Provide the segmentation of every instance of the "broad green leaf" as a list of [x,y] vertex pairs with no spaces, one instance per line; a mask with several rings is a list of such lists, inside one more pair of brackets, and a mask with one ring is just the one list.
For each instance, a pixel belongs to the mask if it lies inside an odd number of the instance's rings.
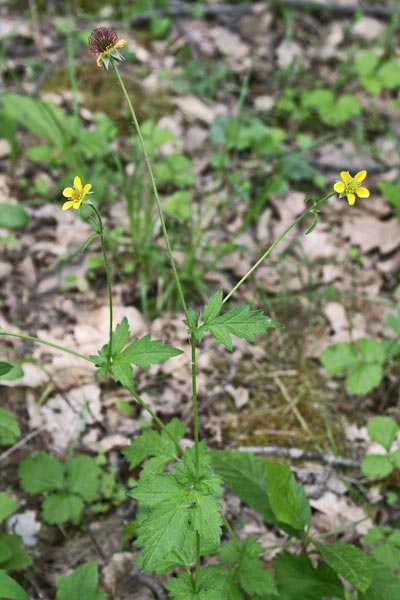
[[299,533],[300,538],[309,527],[311,519],[311,509],[303,487],[297,483],[288,465],[278,463],[271,461],[266,461],[267,475],[267,491],[271,508],[275,516],[276,521],[287,524]]
[[175,218],[183,221],[187,220],[191,217],[192,211],[192,193],[188,191],[184,190],[179,190],[165,197],[163,201],[163,209],[166,213]]
[[377,443],[384,447],[387,452],[389,452],[392,445],[397,436],[400,428],[394,419],[384,416],[376,416],[371,418],[367,426],[367,431],[370,438]]
[[57,593],[56,600],[106,600],[107,594],[98,592],[98,566],[94,561],[90,561],[79,567],[69,575],[59,577],[57,581]]
[[[177,459],[177,451],[176,446],[166,432],[162,431],[159,433],[153,430],[146,429],[140,437],[132,440],[130,445],[124,448],[122,452],[129,462],[131,470],[147,458],[153,457],[145,463],[144,470],[146,474],[152,472],[163,472],[166,464],[171,461]],[[178,419],[174,417],[165,427],[178,444],[185,432],[184,424]]]
[[329,566],[337,573],[343,577],[347,581],[356,589],[361,592],[365,592],[371,584],[372,580],[371,575],[371,560],[364,552],[355,546],[338,542],[330,544],[324,544],[314,541],[315,546]]
[[400,549],[394,545],[390,543],[384,543],[374,548],[371,552],[372,558],[378,561],[390,569],[395,574],[400,568]]
[[13,579],[9,576],[5,570],[0,570],[0,598],[10,600],[29,600],[28,596],[21,586]]
[[1,361],[0,362],[0,377],[8,373],[13,367],[13,365],[9,363]]
[[0,408],[0,445],[8,446],[14,444],[21,432],[18,424],[15,417],[10,413],[4,409]]
[[400,448],[395,451],[391,453],[391,458],[394,463],[396,466],[396,467],[400,469]]
[[385,360],[385,353],[381,344],[372,339],[366,338],[359,338],[356,342],[357,346],[360,351],[364,363],[374,363],[383,364]]
[[[17,510],[19,506],[17,502],[12,499],[9,495],[4,492],[0,492],[0,523],[7,518]],[[0,417],[1,419],[1,414]]]
[[69,460],[66,467],[68,490],[82,497],[87,502],[91,502],[96,498],[100,483],[99,479],[101,471],[94,458],[81,454]]
[[383,375],[383,370],[381,364],[371,363],[360,363],[349,371],[346,379],[346,383],[352,393],[361,395],[367,393],[380,385]]
[[25,227],[29,221],[29,216],[27,212],[21,206],[17,205],[4,203],[0,203],[0,227],[3,228],[9,228],[9,229]]
[[211,451],[213,468],[221,477],[230,490],[239,496],[241,500],[259,512],[269,522],[275,522],[274,514],[272,512],[267,492],[266,475],[266,462],[264,458],[247,453],[234,450],[224,450],[220,451]]
[[[233,349],[232,339],[232,335],[254,342],[256,334],[265,333],[267,329],[272,327],[278,328],[283,326],[279,323],[271,319],[263,314],[262,310],[251,311],[248,305],[241,306],[222,315],[208,318],[207,322],[204,322],[198,330],[200,335],[207,330],[230,351]],[[214,308],[210,308],[209,311],[214,313]],[[217,306],[217,301],[214,305]]]
[[394,574],[386,567],[380,563],[372,562],[371,569],[372,582],[368,589],[364,593],[359,595],[359,600],[392,600],[400,598],[400,578]]
[[19,363],[20,362],[15,361],[10,363],[12,364],[12,370],[10,370],[5,374],[3,374],[0,378],[0,384],[2,380],[10,381],[14,381],[20,378],[24,375],[24,373]]
[[334,571],[325,563],[321,561],[314,567],[309,557],[304,553],[297,555],[284,551],[276,556],[273,560],[273,565],[276,571],[276,577],[278,584],[279,594],[279,598],[283,600],[324,600],[327,598],[343,598],[343,586],[340,580]]
[[214,293],[211,298],[209,302],[204,309],[203,326],[208,324],[208,323],[213,321],[219,314],[221,310],[223,305],[222,301],[223,297],[223,292],[221,289]]
[[32,559],[22,544],[21,536],[15,535],[11,535],[0,532],[0,541],[5,542],[10,553],[7,559],[2,560],[1,568],[7,570],[7,571],[24,569],[28,566],[32,564]]
[[327,347],[322,353],[320,357],[320,360],[322,364],[329,373],[333,375],[338,375],[353,365],[359,363],[359,358],[356,352],[350,343],[344,342],[340,342]]
[[64,492],[49,495],[45,500],[43,504],[43,519],[50,524],[61,524],[70,520],[76,522],[78,522],[84,507],[84,503],[81,497],[75,494]]
[[363,541],[368,544],[374,545],[380,542],[386,541],[386,537],[381,527],[375,526],[371,528],[367,531],[367,532],[363,537]]
[[[229,571],[217,566],[212,565],[200,568],[199,579],[199,591],[195,593],[195,587],[193,578],[190,574],[185,572],[179,573],[177,577],[171,579],[164,585],[170,593],[170,600],[230,600],[228,584]],[[238,596],[239,600],[242,597]]]
[[144,337],[135,339],[133,343],[126,347],[121,353],[114,357],[114,362],[118,360],[118,364],[123,363],[131,363],[144,368],[148,368],[153,364],[159,364],[172,357],[182,354],[181,350],[172,347],[164,344],[161,340],[151,340],[151,335],[147,333]]
[[22,461],[19,466],[19,474],[24,491],[30,494],[38,494],[64,489],[64,480],[63,467],[57,458],[49,454],[43,452]]
[[10,547],[7,543],[7,536],[0,531],[0,566],[3,567],[3,563],[7,561],[12,555],[12,551]]
[[385,477],[390,474],[393,470],[393,466],[388,456],[384,455],[371,454],[366,456],[362,462],[361,466],[361,470],[366,476],[371,477]]

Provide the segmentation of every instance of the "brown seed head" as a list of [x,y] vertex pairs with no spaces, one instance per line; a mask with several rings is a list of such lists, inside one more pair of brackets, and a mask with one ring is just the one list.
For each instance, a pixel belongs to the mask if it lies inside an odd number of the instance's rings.
[[117,33],[110,28],[106,27],[98,27],[93,30],[90,35],[88,42],[90,51],[95,54],[101,54],[112,48],[117,46],[118,41],[118,37]]

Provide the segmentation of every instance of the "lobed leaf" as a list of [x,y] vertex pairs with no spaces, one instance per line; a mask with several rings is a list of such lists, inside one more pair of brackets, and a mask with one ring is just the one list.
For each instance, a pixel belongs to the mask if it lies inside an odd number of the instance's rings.
[[57,458],[47,453],[41,452],[22,461],[19,466],[19,474],[24,491],[30,494],[38,494],[64,489],[64,479],[63,466]]
[[98,566],[94,561],[90,561],[79,567],[69,575],[59,577],[57,581],[57,593],[56,600],[106,600],[107,594],[98,592]]

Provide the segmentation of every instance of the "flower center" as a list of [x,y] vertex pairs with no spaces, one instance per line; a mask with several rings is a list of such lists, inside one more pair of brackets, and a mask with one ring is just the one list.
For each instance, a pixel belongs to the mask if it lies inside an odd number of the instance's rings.
[[346,191],[346,193],[355,193],[358,188],[360,187],[360,183],[358,182],[353,178],[352,179],[348,181],[345,185]]

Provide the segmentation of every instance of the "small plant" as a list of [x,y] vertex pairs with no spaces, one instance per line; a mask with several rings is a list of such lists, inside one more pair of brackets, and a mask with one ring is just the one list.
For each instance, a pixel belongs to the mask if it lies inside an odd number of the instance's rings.
[[370,438],[384,449],[385,454],[368,454],[362,462],[361,469],[364,474],[370,477],[386,477],[396,468],[400,469],[400,449],[392,450],[392,446],[395,441],[400,430],[399,426],[393,419],[383,416],[375,416],[369,422],[367,426],[367,430]]

